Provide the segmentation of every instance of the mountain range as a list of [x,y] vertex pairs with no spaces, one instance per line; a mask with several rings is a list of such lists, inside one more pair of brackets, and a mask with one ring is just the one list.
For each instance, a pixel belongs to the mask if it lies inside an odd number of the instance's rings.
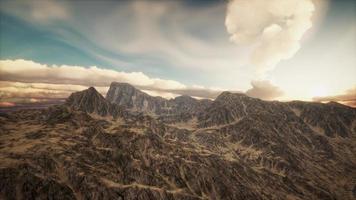
[[0,199],[161,199],[209,199],[213,200],[272,199],[302,200],[307,199],[339,200],[356,199],[356,109],[333,102],[327,104],[297,101],[288,102],[268,101],[252,98],[240,93],[223,92],[214,100],[204,99],[200,100],[187,96],[180,96],[170,100],[151,96],[126,83],[113,82],[105,98],[93,87],[71,94],[64,104],[42,109],[18,110],[0,115]]

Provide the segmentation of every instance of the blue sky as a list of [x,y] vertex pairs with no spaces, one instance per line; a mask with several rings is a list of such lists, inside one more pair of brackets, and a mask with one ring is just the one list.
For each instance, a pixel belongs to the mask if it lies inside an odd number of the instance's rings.
[[[211,80],[211,75],[205,76],[200,73],[202,69],[196,69],[190,66],[189,70],[182,70],[175,59],[161,58],[160,52],[130,53],[120,51],[117,47],[119,44],[112,48],[110,45],[105,44],[100,47],[100,38],[88,38],[88,35],[81,29],[89,29],[93,24],[102,22],[105,18],[106,13],[113,15],[119,10],[124,10],[131,4],[129,0],[127,3],[115,3],[118,1],[99,1],[92,3],[85,3],[88,1],[80,1],[77,3],[69,3],[71,8],[71,15],[69,21],[52,22],[34,21],[26,17],[26,14],[18,14],[14,12],[1,12],[1,25],[2,29],[1,36],[1,59],[14,59],[18,58],[27,59],[42,63],[51,64],[61,64],[87,66],[97,66],[130,72],[131,71],[141,71],[151,76],[173,79],[177,79],[188,84],[195,84],[214,85],[214,80]],[[184,29],[184,34],[207,43],[211,40],[216,40],[213,42],[221,42],[231,48],[235,48],[235,46],[229,42],[227,34],[224,27],[225,1],[190,1],[182,2],[172,1],[161,6],[174,11],[174,15],[165,14],[161,16],[168,18],[153,22],[157,32],[168,35],[165,40],[172,39],[172,45],[177,45],[169,35],[170,34],[178,29]],[[124,13],[113,17],[114,26],[122,26],[124,30],[117,28],[105,30],[99,33],[106,32],[104,36],[116,35],[124,40],[129,37],[133,41],[140,37],[139,35],[135,36],[135,29],[128,23],[137,23],[142,19],[120,20],[118,21],[114,18],[124,18],[126,14],[128,18],[134,18],[136,13]],[[113,60],[98,58],[94,56],[99,54]],[[203,19],[191,19],[200,13]],[[58,35],[58,32],[65,32],[65,37]],[[176,25],[172,25],[176,19],[181,21]],[[191,73],[201,75],[195,76],[193,81]],[[146,7],[154,7],[157,5],[151,5],[147,3]],[[90,11],[94,9],[98,12],[94,14]],[[123,64],[117,64],[117,62],[128,62]],[[115,42],[122,42],[118,38]],[[155,20],[154,16],[148,16]],[[84,24],[82,28],[78,24]],[[71,43],[74,39],[76,44]],[[214,48],[213,44],[208,46]],[[181,48],[186,48],[183,44]],[[94,19],[89,17],[93,15]],[[17,3],[9,3],[13,5]]]
[[[93,66],[125,73],[140,72],[153,79],[173,80],[189,88],[201,88],[218,91],[223,90],[244,91],[272,86],[283,92],[283,97],[275,97],[282,100],[295,99],[310,100],[315,96],[327,96],[340,95],[356,87],[356,80],[352,74],[356,74],[355,57],[355,29],[356,25],[355,2],[351,0],[314,0],[313,26],[305,33],[300,43],[300,49],[290,58],[281,60],[261,73],[256,70],[256,66],[249,61],[249,55],[254,47],[241,43],[234,42],[229,39],[234,33],[228,33],[226,22],[228,1],[218,0],[154,1],[76,1],[34,0],[29,1],[13,0],[1,0],[0,17],[0,60],[13,60],[21,59],[50,66],[55,65],[79,66],[86,68]],[[10,81],[2,78],[1,81]],[[22,82],[18,77],[17,82]]]

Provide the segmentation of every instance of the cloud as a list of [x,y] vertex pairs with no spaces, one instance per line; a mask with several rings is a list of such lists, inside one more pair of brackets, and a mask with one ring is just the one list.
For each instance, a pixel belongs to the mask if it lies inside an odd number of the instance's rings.
[[[143,87],[139,87],[137,88],[141,89],[151,95],[156,96],[162,96],[166,98],[173,98],[177,96],[183,95],[187,95],[193,97],[201,99],[201,98],[206,99],[214,99],[221,94],[221,92],[225,91],[227,90],[219,89],[201,88],[188,87],[184,89],[158,89]],[[232,91],[235,92],[237,91]]]
[[46,24],[52,21],[61,20],[66,20],[70,17],[70,13],[69,9],[63,2],[54,0],[40,0],[42,1],[34,0],[4,0],[1,3],[1,11],[14,15],[19,16],[27,21],[34,22],[42,23]]
[[[207,88],[200,88],[188,87],[190,88],[182,89],[164,90],[164,92],[167,92],[180,95],[186,95],[198,98],[216,99],[215,98],[219,95],[220,95],[222,91],[227,91],[222,89],[216,90],[215,90]],[[234,92],[239,92],[237,91],[231,91]]]
[[67,90],[59,88],[55,85],[48,84],[35,84],[12,82],[8,82],[0,81],[0,107],[8,107],[19,106],[25,104],[51,104],[55,103],[57,104],[64,101],[71,93],[74,88],[71,88],[70,85],[67,85]]
[[[103,20],[99,15],[99,18],[94,20],[101,22],[92,24],[92,19],[89,27],[85,27],[85,30],[90,29],[90,34],[81,30],[84,26],[82,25],[79,31],[84,35],[89,38],[100,46],[113,52],[121,52],[132,55],[141,55],[145,61],[149,57],[149,63],[159,61],[159,64],[166,63],[177,68],[213,70],[217,67],[229,67],[236,66],[239,62],[234,59],[236,48],[220,38],[220,34],[224,34],[223,30],[219,31],[223,27],[216,27],[220,22],[220,14],[223,9],[222,5],[202,7],[198,9],[193,9],[185,6],[183,2],[177,1],[129,1],[119,6],[115,6],[107,11],[108,15]],[[119,23],[121,26],[114,26]]]
[[1,75],[0,80],[5,81],[33,83],[69,84],[88,86],[108,86],[112,81],[126,82],[138,86],[148,86],[160,89],[182,89],[186,87],[185,85],[173,80],[167,80],[156,78],[151,78],[141,72],[132,72],[128,73],[124,72],[119,72],[114,70],[98,68],[99,67],[94,66],[87,68],[80,66],[73,66],[63,65],[59,66],[55,65],[51,66],[34,62],[33,61],[18,59],[20,60],[0,60],[0,73]]
[[261,80],[263,81],[253,81],[251,82],[252,88],[246,91],[246,95],[251,96],[249,97],[259,98],[265,100],[274,100],[280,97],[284,94],[282,90],[276,86],[273,85],[270,81],[266,80]]
[[15,103],[11,102],[0,102],[0,107],[12,107],[16,105]]
[[[111,82],[125,82],[129,83],[151,95],[156,96],[161,96],[165,98],[173,98],[180,95],[186,95],[201,98],[215,99],[222,91],[226,91],[228,89],[216,88],[208,88],[196,85],[188,86],[176,81],[149,77],[141,72],[133,72],[129,73],[95,67],[91,67],[87,68],[79,66],[55,65],[51,66],[34,62],[29,60],[0,60],[0,99],[28,98],[35,99],[65,99],[73,92],[83,90],[90,86],[94,86],[101,93],[105,95]],[[259,98],[266,100],[271,100],[279,97],[284,94],[280,89],[269,82],[270,81],[251,81],[252,88],[246,91],[246,94],[252,97]],[[233,92],[242,92],[240,91],[230,91]]]
[[[72,92],[87,89],[87,86],[78,85],[64,84],[59,84],[39,83],[32,83],[14,82],[4,81],[0,81],[0,86],[4,92],[4,88],[8,88],[25,89],[35,89],[48,90],[65,91]],[[105,94],[108,89],[108,87],[96,87],[97,90],[102,93]]]
[[312,17],[314,10],[314,3],[310,0],[232,0],[228,3],[225,21],[225,25],[232,41],[238,44],[244,44],[251,45],[252,49],[250,57],[251,64],[258,67],[259,72],[264,72],[273,69],[277,63],[283,60],[291,58],[299,49],[301,45],[301,39],[308,29],[312,27]]
[[[101,93],[105,95],[111,82],[126,82],[131,84],[149,94],[155,96],[161,96],[165,98],[173,98],[180,95],[187,95],[198,98],[205,98],[214,99],[222,92],[228,89],[216,88],[208,88],[196,85],[188,86],[177,81],[155,78],[150,77],[141,72],[133,72],[129,73],[95,67],[91,67],[87,68],[79,66],[55,65],[49,65],[37,63],[29,60],[0,60],[0,99],[2,102],[7,101],[15,101],[26,102],[30,99],[39,101],[56,101],[65,99],[73,92],[83,90],[90,86],[94,86]],[[275,99],[283,94],[277,87],[272,85],[269,81],[254,81],[250,84],[254,87],[245,93],[250,96],[267,100]],[[231,91],[234,92],[242,92],[240,91]]]
[[[4,2],[1,11],[27,22],[31,25],[45,31],[55,39],[81,50],[97,60],[122,68],[129,69],[145,68],[145,72],[150,71],[164,70],[168,68],[173,69],[203,70],[212,73],[222,73],[220,69],[234,69],[238,66],[243,66],[246,62],[243,55],[244,51],[226,41],[226,34],[222,23],[224,16],[224,3],[201,7],[198,9],[189,7],[182,1],[142,1],[138,0],[128,1],[95,1],[91,2],[79,1],[29,0],[25,2],[15,0]],[[42,2],[49,4],[59,10],[63,10],[63,15],[53,14],[50,9],[43,9]],[[33,10],[41,10],[45,10],[41,13],[46,22],[33,17]],[[236,52],[242,53],[236,56]],[[27,7],[32,9],[23,9]]]
[[332,96],[318,97],[314,97],[313,99],[314,101],[323,102],[328,102],[333,101],[341,103],[352,107],[356,107],[356,87],[353,88],[348,90],[344,92],[344,94]]
[[167,92],[158,91],[154,90],[140,90],[151,96],[153,96],[157,97],[157,96],[166,98],[167,99],[171,99],[176,97],[179,96],[178,94]]
[[[32,101],[54,101],[63,100],[69,96],[73,92],[83,90],[88,88],[85,86],[77,85],[59,84],[37,83],[26,83],[18,82],[0,81],[0,101],[6,101],[4,100],[15,102],[26,102],[32,99]],[[108,91],[108,87],[97,87],[98,91],[104,94]]]
[[55,65],[49,65],[37,63],[29,60],[0,60],[0,99],[19,98],[32,98],[36,99],[47,98],[54,98],[56,99],[65,98],[75,91],[83,90],[90,86],[96,87],[98,91],[105,95],[111,82],[126,82],[132,84],[138,88],[167,98],[171,98],[175,96],[185,94],[202,98],[211,98],[217,96],[221,91],[203,87],[189,86],[173,80],[154,78],[148,76],[141,72],[133,72],[129,73],[95,67],[86,68],[81,66]]

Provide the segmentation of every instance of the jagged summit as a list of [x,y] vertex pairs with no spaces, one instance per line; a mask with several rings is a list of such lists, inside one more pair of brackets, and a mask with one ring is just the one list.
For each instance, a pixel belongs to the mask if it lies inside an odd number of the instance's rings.
[[256,114],[259,110],[263,110],[261,106],[262,101],[248,96],[242,93],[234,93],[226,91],[220,94],[215,100],[204,112],[199,115],[199,127],[206,127],[227,124],[232,123],[248,115],[249,110],[253,109]]
[[97,92],[97,90],[93,87],[92,86],[87,89],[89,92]]
[[107,101],[94,87],[91,87],[87,89],[79,92],[72,93],[67,100],[66,103],[68,105],[75,109],[86,111],[86,112],[91,113],[95,112],[101,115],[109,115],[110,105]]
[[124,90],[131,91],[132,91],[139,90],[137,89],[132,85],[128,83],[124,82],[113,82],[110,84],[110,88],[120,88]]
[[88,89],[81,91],[72,93],[67,99],[66,101],[68,104],[77,105],[89,103],[91,101],[98,102],[102,102],[106,101],[104,97],[93,87],[89,87]]
[[139,96],[152,97],[147,94],[139,90],[133,86],[128,83],[116,82],[112,82],[108,91],[106,95],[106,99],[112,103],[115,103],[120,105],[124,105],[130,108],[131,107],[133,106],[132,98],[136,98],[134,97]]
[[231,99],[244,98],[253,98],[246,95],[247,94],[239,93],[234,93],[229,91],[225,91],[221,93],[215,100],[216,101],[218,101],[222,100],[223,101]]
[[101,95],[94,87],[91,87],[87,89],[79,92],[72,93],[69,97],[66,102],[66,104],[74,109],[84,111],[88,113],[95,113],[102,116],[106,116],[109,115],[114,117],[115,118],[124,114],[124,109],[118,105],[114,104],[112,104]]
[[112,81],[110,85],[113,86],[121,86],[126,87],[124,86],[129,87],[133,87],[133,88],[135,87],[130,84],[126,82],[118,82],[114,81],[113,83]]
[[173,99],[177,100],[194,100],[194,98],[188,95],[180,95],[182,96],[178,96]]
[[158,116],[170,116],[175,115],[179,116],[184,115],[191,117],[201,111],[210,102],[204,101],[200,101],[189,96],[185,95],[177,97],[173,99],[168,100],[161,97],[154,97],[147,94],[137,89],[133,86],[127,83],[123,83],[113,82],[110,86],[109,90],[106,96],[106,98],[109,102],[127,107],[128,109]]
[[127,83],[123,83],[113,82],[110,87],[105,98],[111,103],[127,107],[127,108],[135,111],[139,111],[153,114],[156,113],[160,113],[160,109],[164,106],[165,100],[160,97],[153,97],[137,89],[133,86]]
[[234,94],[233,93],[229,91],[224,91],[217,97],[222,96],[226,96]]
[[173,99],[169,100],[172,102],[179,104],[194,104],[198,102],[197,99],[194,98],[190,96],[186,95],[181,95],[183,96],[178,96]]

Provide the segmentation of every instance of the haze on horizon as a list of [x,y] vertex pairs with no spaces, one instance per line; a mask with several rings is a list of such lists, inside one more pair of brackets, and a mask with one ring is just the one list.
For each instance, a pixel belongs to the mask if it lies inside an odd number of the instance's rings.
[[90,86],[96,87],[104,95],[112,81],[127,82],[152,95],[170,98],[180,95],[188,95],[199,98],[214,98],[224,90],[243,92],[250,96],[268,100],[336,101],[352,106],[356,106],[356,5],[354,0],[273,0],[269,1],[257,0],[198,0],[166,1],[156,0],[114,1],[0,0],[0,107],[11,106],[23,103],[63,101],[72,92],[85,89]]

